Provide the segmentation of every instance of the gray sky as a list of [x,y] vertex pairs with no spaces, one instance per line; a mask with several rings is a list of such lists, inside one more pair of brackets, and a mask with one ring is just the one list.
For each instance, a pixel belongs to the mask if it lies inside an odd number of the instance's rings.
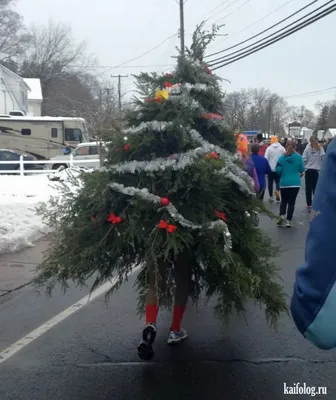
[[[101,66],[113,66],[123,64],[149,50],[177,32],[179,25],[179,10],[175,0],[90,0],[20,0],[18,10],[24,17],[27,24],[35,22],[44,24],[49,18],[71,24],[75,38],[79,40],[86,39],[90,50],[98,59]],[[295,96],[287,99],[293,105],[303,105],[313,108],[316,101],[325,101],[335,98],[336,90],[321,94],[305,96],[297,96],[303,93],[315,91],[335,86],[335,63],[336,57],[333,53],[335,39],[331,29],[336,21],[336,12],[297,33],[255,54],[217,71],[219,75],[228,79],[233,83],[223,85],[229,91],[245,88],[265,87],[283,96]],[[226,24],[221,30],[228,37],[218,37],[215,43],[211,46],[210,51],[215,52],[236,44],[263,30],[307,4],[309,0],[188,0],[185,5],[185,26],[188,44],[195,26],[203,20],[209,18],[208,23]],[[105,72],[106,78],[111,74],[132,74],[141,71],[169,71],[169,65],[173,63],[170,57],[175,54],[175,46],[180,45],[177,36],[168,40],[155,50],[137,60],[114,69],[96,69],[95,73]],[[289,23],[328,1],[320,0],[314,5],[285,24]],[[133,90],[132,78],[123,80],[124,92]],[[282,8],[260,21],[256,22],[282,5]]]

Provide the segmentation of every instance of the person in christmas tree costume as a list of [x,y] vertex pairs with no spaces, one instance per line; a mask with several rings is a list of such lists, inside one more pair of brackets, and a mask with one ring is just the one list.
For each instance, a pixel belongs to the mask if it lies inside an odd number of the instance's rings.
[[268,321],[273,324],[287,308],[283,288],[278,282],[274,258],[278,250],[264,232],[255,226],[252,215],[257,211],[268,213],[255,194],[253,183],[236,154],[236,138],[226,127],[221,115],[223,98],[218,79],[202,61],[206,48],[215,36],[215,30],[207,34],[199,26],[193,37],[193,42],[185,57],[178,57],[175,71],[170,74],[143,73],[136,77],[140,98],[135,100],[134,108],[126,118],[127,127],[112,139],[107,164],[103,169],[81,175],[76,189],[64,183],[64,195],[61,202],[55,198],[39,210],[54,231],[52,244],[38,271],[37,284],[46,286],[50,290],[59,282],[66,288],[69,280],[83,286],[91,276],[95,278],[91,291],[112,278],[118,280],[112,290],[119,287],[134,270],[136,264],[140,269],[135,284],[138,295],[138,310],[146,313],[146,323],[138,350],[140,358],[152,359],[158,307],[171,307],[174,302],[172,323],[167,343],[179,342],[188,335],[180,326],[188,297],[195,303],[203,295],[208,299],[214,296],[217,300],[216,310],[220,318],[227,319],[233,312],[244,314],[246,301],[251,299],[265,306],[265,314]]

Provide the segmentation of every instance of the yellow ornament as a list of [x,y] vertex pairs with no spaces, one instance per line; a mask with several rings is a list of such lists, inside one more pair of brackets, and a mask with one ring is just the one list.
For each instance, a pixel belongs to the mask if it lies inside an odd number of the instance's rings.
[[157,90],[155,94],[155,98],[159,98],[163,100],[167,100],[169,98],[169,94],[168,90],[164,89],[162,90]]

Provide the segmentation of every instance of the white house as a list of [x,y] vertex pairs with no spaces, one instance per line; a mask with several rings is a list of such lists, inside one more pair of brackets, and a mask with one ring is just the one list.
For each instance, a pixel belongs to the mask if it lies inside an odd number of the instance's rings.
[[25,83],[29,86],[30,90],[28,94],[28,115],[31,116],[41,116],[42,110],[41,111],[43,99],[41,84],[41,83],[40,79],[30,78],[24,78]]
[[28,93],[30,89],[26,82],[21,77],[5,67],[0,64],[0,114],[8,114],[13,111],[21,113],[27,116],[28,110]]
[[336,129],[328,129],[324,137],[324,139],[328,140],[329,139],[334,139],[332,138],[336,137]]

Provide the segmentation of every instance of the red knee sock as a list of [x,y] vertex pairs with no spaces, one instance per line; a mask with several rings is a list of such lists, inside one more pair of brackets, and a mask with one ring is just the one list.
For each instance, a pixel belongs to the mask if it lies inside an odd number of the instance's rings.
[[146,325],[149,324],[155,324],[156,322],[159,309],[159,306],[156,304],[148,304],[150,305],[146,305]]
[[185,306],[181,306],[175,305],[173,311],[173,318],[170,330],[173,331],[179,332],[181,328],[181,322],[184,314],[185,308]]

